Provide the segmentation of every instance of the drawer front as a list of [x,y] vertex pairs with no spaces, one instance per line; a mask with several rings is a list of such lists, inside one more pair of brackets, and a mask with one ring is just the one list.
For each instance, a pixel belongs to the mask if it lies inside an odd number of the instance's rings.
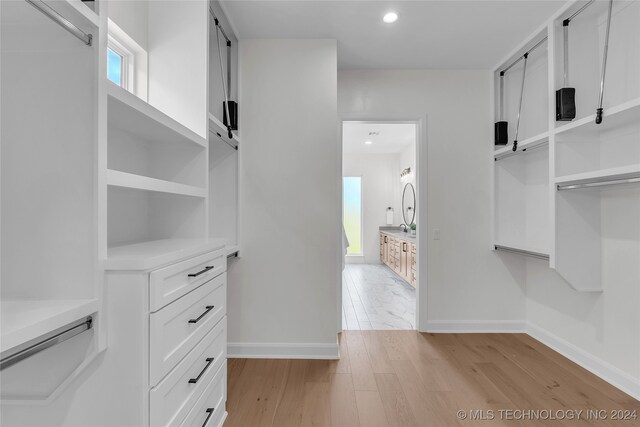
[[150,386],[156,385],[212,328],[226,313],[226,273],[223,273],[159,311],[150,315]]
[[227,383],[227,365],[226,361],[220,368],[190,412],[180,427],[220,427],[224,421],[226,413],[225,406],[227,395],[226,385]]
[[153,313],[158,310],[196,288],[211,279],[226,271],[227,264],[226,263],[227,259],[224,254],[224,250],[220,250],[211,252],[154,271],[150,273],[150,309]]
[[150,423],[153,427],[176,425],[182,421],[201,395],[216,373],[226,360],[226,317],[224,317],[214,328],[161,382],[150,391]]

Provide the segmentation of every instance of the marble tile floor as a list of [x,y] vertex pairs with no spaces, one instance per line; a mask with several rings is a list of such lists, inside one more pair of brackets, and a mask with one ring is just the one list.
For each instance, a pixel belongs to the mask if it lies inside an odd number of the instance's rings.
[[347,264],[343,272],[343,304],[342,321],[344,330],[372,330],[415,329],[416,290],[385,265],[365,264]]

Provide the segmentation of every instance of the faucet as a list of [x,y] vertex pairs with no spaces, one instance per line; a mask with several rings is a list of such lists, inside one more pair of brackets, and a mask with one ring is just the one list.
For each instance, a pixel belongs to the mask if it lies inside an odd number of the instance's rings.
[[402,230],[402,231],[406,233],[408,231],[408,227],[407,225],[403,223],[403,224],[400,225],[400,227]]

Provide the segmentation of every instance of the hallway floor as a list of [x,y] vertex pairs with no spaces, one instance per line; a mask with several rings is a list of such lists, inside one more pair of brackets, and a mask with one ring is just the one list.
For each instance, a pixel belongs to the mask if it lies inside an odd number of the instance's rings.
[[[346,426],[350,427],[403,426],[549,426],[638,426],[637,418],[626,421],[611,421],[611,414],[640,414],[640,403],[527,335],[521,334],[422,334],[415,331],[344,331],[339,337],[341,360],[228,359],[228,417],[224,427]],[[507,417],[522,416],[524,410],[545,410],[576,414],[583,410],[578,420],[511,420]],[[605,411],[609,419],[589,419],[588,409]],[[484,420],[472,419],[484,410]],[[489,420],[489,411],[494,411],[494,420]]]
[[415,329],[416,290],[385,265],[365,264],[347,264],[343,273],[343,330],[366,330]]

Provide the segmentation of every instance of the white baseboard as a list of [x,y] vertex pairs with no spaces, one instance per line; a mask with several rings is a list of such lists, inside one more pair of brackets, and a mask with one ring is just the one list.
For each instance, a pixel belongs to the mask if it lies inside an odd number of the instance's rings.
[[257,358],[280,359],[339,359],[339,348],[337,340],[335,344],[319,343],[236,343],[229,342],[227,351],[230,358]]
[[435,321],[428,321],[426,331],[430,333],[525,333],[527,329],[525,320],[489,320],[485,321],[473,320],[467,320],[463,321],[455,320],[448,320],[442,321],[439,320]]
[[615,387],[623,391],[639,401],[640,399],[640,379],[632,376],[624,372],[607,362],[600,359],[569,342],[555,335],[548,331],[528,322],[527,327],[527,334],[533,338],[554,350]]

